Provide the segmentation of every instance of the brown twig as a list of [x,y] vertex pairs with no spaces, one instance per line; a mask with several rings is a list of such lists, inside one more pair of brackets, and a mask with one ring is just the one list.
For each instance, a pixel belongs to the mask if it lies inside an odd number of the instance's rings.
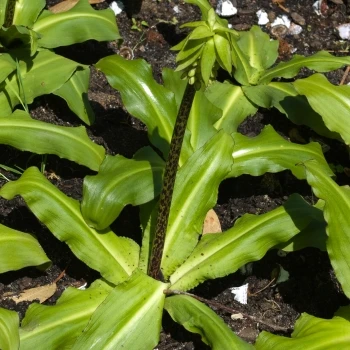
[[254,293],[249,293],[249,296],[255,296],[259,294],[259,293],[263,291],[271,285],[275,280],[275,278],[273,278],[266,286]]
[[164,294],[169,295],[186,295],[194,298],[206,304],[217,308],[232,314],[240,313],[240,314],[256,323],[260,323],[274,330],[274,331],[285,332],[289,332],[293,330],[293,328],[289,327],[284,327],[277,325],[273,324],[258,317],[250,315],[238,310],[226,306],[214,301],[203,298],[193,294],[182,291],[174,290],[164,290]]
[[343,85],[344,84],[347,77],[350,71],[350,66],[347,66],[347,67],[339,84],[339,85]]
[[287,13],[291,12],[290,11],[290,10],[281,4],[284,3],[284,0],[272,0],[272,3],[275,4],[281,9]]

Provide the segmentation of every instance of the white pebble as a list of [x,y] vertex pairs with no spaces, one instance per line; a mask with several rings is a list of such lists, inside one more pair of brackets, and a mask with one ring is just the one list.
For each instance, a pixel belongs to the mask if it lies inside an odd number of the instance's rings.
[[283,25],[288,28],[289,28],[291,24],[291,20],[285,15],[281,15],[283,16],[279,16],[272,22],[271,27],[273,27],[279,25]]
[[340,26],[336,27],[339,33],[339,37],[344,40],[350,40],[350,23],[345,23],[347,24],[338,25]]
[[267,25],[265,24],[269,23],[268,14],[267,15],[266,11],[260,9],[260,10],[257,11],[256,14],[258,18],[258,25]]
[[120,14],[124,9],[124,6],[122,2],[120,1],[114,1],[110,4],[109,8],[110,7],[115,14],[116,15]]
[[232,2],[229,0],[218,0],[217,6],[216,9],[216,13],[220,16],[225,17],[229,17],[234,15],[237,14],[237,8],[233,6]]

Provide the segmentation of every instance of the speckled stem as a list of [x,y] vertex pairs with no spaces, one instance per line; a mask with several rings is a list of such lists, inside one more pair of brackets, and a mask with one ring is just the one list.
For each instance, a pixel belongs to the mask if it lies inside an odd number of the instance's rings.
[[164,281],[164,279],[160,269],[168,222],[174,187],[182,145],[188,119],[195,94],[195,89],[193,85],[187,84],[176,120],[170,146],[168,158],[166,162],[164,175],[163,186],[160,196],[159,203],[159,207],[153,244],[148,274],[155,279]]
[[5,19],[4,17],[4,22],[3,26],[6,28],[10,27],[13,23],[14,13],[15,12],[16,0],[8,0],[6,8]]

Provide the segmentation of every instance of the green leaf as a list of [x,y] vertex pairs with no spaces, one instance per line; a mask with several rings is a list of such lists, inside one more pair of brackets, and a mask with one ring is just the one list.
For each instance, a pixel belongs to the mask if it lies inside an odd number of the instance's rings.
[[249,31],[244,31],[240,32],[240,36],[238,42],[237,40],[238,45],[244,54],[249,58],[250,66],[258,70],[256,71],[262,72],[271,66],[276,60],[278,56],[278,52],[279,40],[271,40],[269,36],[261,30],[259,26],[253,25]]
[[335,86],[328,82],[327,78],[320,74],[315,74],[308,78],[296,80],[293,84],[299,94],[305,95],[312,108],[318,113],[319,113],[328,129],[339,134],[348,146],[350,143],[350,125],[349,120],[350,98],[350,86],[346,85],[339,86]]
[[350,343],[350,324],[349,320],[336,316],[329,320],[319,318],[303,313],[297,321],[295,325],[295,329],[290,338],[274,335],[264,331],[260,334],[255,345],[257,350],[268,350],[272,349],[277,350],[293,350],[297,349],[318,350],[341,349],[347,349]]
[[188,331],[199,334],[202,340],[205,344],[209,345],[211,349],[216,350],[228,349],[233,350],[243,350],[254,349],[254,347],[244,341],[236,335],[216,313],[204,304],[189,296],[183,295],[177,295],[166,298],[164,306],[174,321],[184,326]]
[[20,345],[18,328],[19,326],[19,317],[17,313],[13,311],[5,310],[7,309],[0,308],[0,350],[18,350]]
[[42,35],[39,41],[39,46],[47,48],[53,48],[61,46],[65,46],[83,42],[88,40],[107,41],[117,40],[121,38],[118,31],[114,12],[110,9],[102,10],[98,11],[93,9],[89,4],[88,0],[80,0],[74,7],[67,11],[55,14],[46,10],[41,13],[34,25],[32,29]]
[[222,116],[214,125],[217,130],[224,129],[226,133],[236,132],[238,127],[245,118],[256,113],[257,109],[245,96],[241,88],[241,87],[226,83],[215,82],[206,89],[205,94],[206,96],[214,105],[222,110]]
[[90,105],[88,97],[88,93],[90,74],[90,68],[87,66],[81,66],[74,72],[70,79],[63,84],[60,88],[53,92],[55,95],[59,96],[64,99],[67,103],[71,111],[73,111],[82,121],[88,125],[92,125],[95,119],[94,113]]
[[200,65],[201,69],[201,76],[204,82],[205,86],[207,86],[211,75],[214,64],[216,60],[215,47],[214,41],[211,37],[211,39],[207,40],[203,49],[203,51],[201,55]]
[[16,0],[15,10],[13,20],[13,24],[20,25],[28,27],[32,27],[40,13],[46,5],[46,1],[44,0],[26,1],[28,0]]
[[204,235],[188,259],[174,272],[170,278],[172,290],[187,290],[196,286],[200,283],[208,279],[212,279],[225,276],[238,270],[240,267],[249,262],[256,261],[262,258],[268,250],[283,242],[287,241],[308,225],[313,219],[313,212],[318,209],[314,208],[308,204],[298,195],[292,195],[284,205],[265,214],[259,215],[246,214],[235,222],[235,226],[223,233],[216,233]]
[[150,201],[159,194],[162,186],[162,178],[164,167],[164,161],[149,147],[145,147],[136,153],[132,159],[127,159],[120,155],[112,156],[107,156],[100,168],[99,173],[95,176],[87,176],[84,181],[82,208],[83,215],[89,225],[99,230],[104,229],[110,225],[119,215],[125,205],[131,204],[136,206]]
[[[102,59],[95,66],[104,73],[112,87],[120,91],[123,102],[129,113],[139,119],[147,125],[148,135],[151,143],[161,150],[165,158],[169,151],[169,147],[177,113],[177,109],[173,93],[169,91],[163,86],[156,83],[153,77],[150,65],[143,60],[126,60],[116,54]],[[189,156],[192,153],[191,146],[185,142],[183,146],[180,162],[181,165]]]
[[102,280],[95,280],[87,290],[79,290],[75,288],[69,287],[65,290],[54,306],[50,306],[34,303],[30,305],[22,322],[20,332],[21,350],[29,350],[42,348],[44,343],[46,349],[70,349],[73,345],[75,340],[83,331],[95,310],[104,300],[112,290],[112,287]]
[[[30,57],[18,55],[20,70],[11,74],[8,81],[0,93],[0,107],[2,111],[1,117],[8,116],[12,111],[20,102],[17,96],[21,96],[22,100],[28,104],[32,103],[35,97],[54,92],[68,80],[77,68],[79,64],[47,50],[37,52],[36,56]],[[24,91],[18,88],[21,86],[17,75],[20,75],[23,85]]]
[[345,65],[350,65],[350,56],[336,57],[325,51],[321,51],[311,56],[306,57],[299,55],[295,55],[290,61],[286,62],[281,62],[276,66],[268,70],[260,77],[259,84],[264,84],[268,83],[273,79],[278,77],[285,78],[292,78],[297,75],[301,68],[305,67],[318,72],[328,72],[340,68]]
[[194,151],[198,150],[201,147],[212,137],[218,132],[214,127],[215,122],[221,117],[221,110],[208,100],[205,94],[201,91],[197,91],[191,108],[190,115],[187,126],[190,132],[190,142],[192,147]]
[[5,53],[1,53],[3,54],[0,57],[0,83],[2,83],[16,68],[16,63],[15,61],[10,54]]
[[0,190],[0,195],[7,199],[11,199],[17,195],[21,195],[30,209],[37,217],[58,239],[65,242],[76,256],[90,267],[100,272],[103,277],[114,283],[118,283],[128,278],[131,274],[138,264],[139,247],[135,242],[130,239],[116,236],[112,231],[106,230],[98,232],[87,225],[80,211],[80,206],[78,201],[65,195],[61,192],[43,176],[37,168],[31,167],[24,172],[20,179],[15,181],[6,183]]
[[54,154],[62,158],[68,159],[97,171],[104,158],[105,152],[104,148],[91,141],[88,136],[84,127],[69,127],[59,126],[32,119],[25,111],[16,110],[9,118],[0,118],[0,143],[8,145],[24,151],[28,151],[40,154]]
[[321,115],[316,112],[310,105],[305,97],[299,95],[292,83],[277,82],[273,82],[266,85],[262,85],[246,87],[242,87],[243,92],[251,101],[259,106],[266,108],[274,107],[284,114],[294,123],[298,125],[307,125],[321,135],[331,138],[341,139],[338,133],[332,132],[326,127]]
[[324,216],[327,223],[326,231],[328,235],[327,250],[336,275],[343,288],[345,294],[350,298],[350,277],[349,273],[350,265],[350,252],[348,248],[350,244],[350,190],[349,186],[339,186],[336,182],[332,180],[328,174],[324,172],[317,162],[313,161],[302,163],[306,170],[306,178],[316,196],[325,201],[324,212]]
[[319,210],[311,213],[313,220],[304,228],[295,236],[287,242],[278,245],[276,248],[287,252],[291,252],[303,249],[309,247],[314,247],[322,251],[326,251],[326,243],[327,239],[326,228],[326,222],[323,216],[324,201],[320,200],[313,206]]
[[30,266],[40,266],[43,270],[50,265],[50,261],[36,239],[32,235],[12,229],[0,224],[0,273],[19,269]]
[[23,26],[15,26],[13,25],[8,28],[0,28],[0,41],[2,45],[10,49],[11,49],[11,45],[18,46],[21,41],[22,45],[21,50],[25,51],[26,50],[30,51],[29,53],[31,57],[36,53],[38,45],[37,40],[38,42],[39,35],[35,32]]
[[187,42],[187,43],[176,56],[176,62],[178,62],[182,60],[184,60],[188,57],[197,52],[199,56],[200,49],[205,45],[205,41],[201,40],[191,40]]
[[202,147],[195,152],[178,172],[175,185],[165,243],[162,262],[162,273],[167,277],[189,256],[198,241],[206,214],[216,203],[218,187],[220,183],[226,176],[232,165],[232,158],[231,153],[233,146],[233,141],[230,135],[220,131],[213,137]]
[[165,88],[169,90],[174,94],[176,102],[177,110],[180,107],[187,84],[187,83],[186,79],[181,79],[182,72],[177,72],[173,70],[168,68],[164,68],[162,72],[162,77],[164,85]]
[[272,126],[266,126],[258,136],[252,137],[248,137],[236,132],[232,135],[235,142],[232,155],[234,160],[234,164],[229,175],[231,177],[237,177],[243,174],[248,174],[254,176],[260,176],[267,172],[273,173],[282,171],[288,169],[292,171],[293,175],[300,179],[305,179],[305,170],[297,164],[312,159],[316,161],[326,174],[332,177],[333,173],[323,155],[321,146],[315,142],[304,145],[296,144],[286,140],[275,131]]
[[128,349],[137,350],[152,349],[158,344],[161,327],[161,321],[165,295],[163,292],[167,285],[153,279],[137,270],[129,280],[116,286],[105,300],[93,315],[88,325],[84,330],[82,334],[74,345],[72,350],[99,349]]

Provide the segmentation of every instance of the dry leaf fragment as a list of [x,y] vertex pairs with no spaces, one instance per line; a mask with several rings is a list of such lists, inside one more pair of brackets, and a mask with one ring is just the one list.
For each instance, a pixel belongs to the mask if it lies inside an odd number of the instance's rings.
[[17,304],[20,302],[24,301],[28,301],[39,300],[40,303],[42,303],[48,299],[56,292],[57,288],[56,282],[51,284],[37,287],[28,289],[19,294],[20,295],[12,296],[11,299]]
[[215,233],[222,232],[221,225],[219,219],[217,215],[213,209],[210,209],[206,215],[203,227],[203,234],[211,233]]
[[[65,0],[49,8],[50,11],[54,13],[59,13],[67,11],[74,7],[78,2],[80,0]],[[105,0],[89,0],[89,3],[92,4],[97,4],[102,2]]]

